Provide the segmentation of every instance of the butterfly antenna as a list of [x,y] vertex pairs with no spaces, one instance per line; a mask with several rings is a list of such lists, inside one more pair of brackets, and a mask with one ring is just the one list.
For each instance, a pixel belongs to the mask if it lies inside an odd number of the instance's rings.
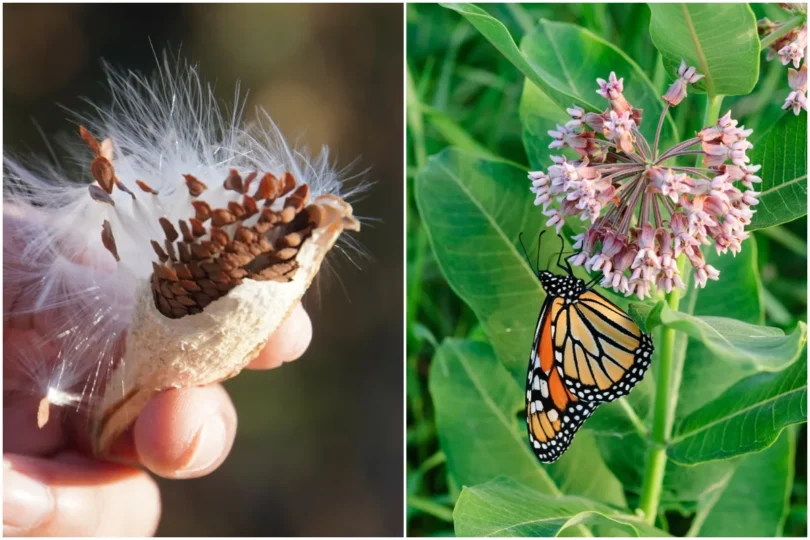
[[526,259],[529,266],[533,273],[537,273],[537,271],[532,267],[530,259],[529,259],[527,251],[524,244],[523,245],[522,236],[522,231],[519,235],[519,241],[524,253],[524,255]]
[[565,260],[566,266],[561,265],[562,255],[564,251],[565,245],[563,237],[560,235],[558,235],[561,243],[561,247],[557,259],[557,266],[568,273],[569,276],[573,274],[573,270],[567,258]]
[[539,233],[538,238],[538,244],[536,258],[536,267],[539,269],[540,249],[542,236],[545,232],[545,230],[544,230]]
[[587,283],[585,287],[589,290],[593,288],[593,287],[604,274],[600,271],[598,274]]

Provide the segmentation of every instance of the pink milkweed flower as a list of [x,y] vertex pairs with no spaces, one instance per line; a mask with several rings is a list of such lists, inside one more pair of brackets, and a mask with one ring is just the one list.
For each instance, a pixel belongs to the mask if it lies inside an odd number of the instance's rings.
[[578,106],[573,106],[575,107],[565,109],[571,118],[564,126],[569,129],[574,129],[582,127],[583,123],[583,117],[585,113],[584,109]]
[[791,91],[781,109],[790,109],[792,108],[794,115],[799,115],[801,110],[803,109],[807,112],[807,99],[804,93],[797,91]]
[[630,269],[631,265],[637,254],[637,248],[632,245],[625,244],[620,253],[613,257],[613,265],[610,273],[605,273],[601,285],[606,288],[609,287],[613,288],[616,292],[627,295],[632,294],[630,291],[629,278],[625,273]]
[[586,263],[586,267],[591,271],[602,271],[606,276],[610,275],[613,264],[613,258],[620,253],[625,246],[627,241],[627,237],[623,235],[619,235],[612,231],[607,231],[603,238],[601,251],[597,253]]
[[558,125],[557,123],[556,130],[549,130],[547,134],[555,139],[547,147],[551,149],[569,147],[573,147],[580,144],[576,139],[578,134],[565,126]]
[[[778,56],[781,65],[788,65],[792,63],[793,67],[788,70],[788,80],[791,90],[782,108],[787,109],[793,109],[794,115],[799,115],[802,109],[807,110],[806,62],[803,66],[802,62],[807,54],[807,27],[806,22],[799,27],[793,28],[770,44],[767,49],[766,60],[770,61]],[[768,36],[781,28],[785,23],[773,22],[767,19],[761,19],[758,23],[758,31],[761,38]],[[785,9],[793,13],[806,13],[806,6],[798,4],[779,4]],[[795,71],[802,65],[802,73]]]
[[665,197],[669,197],[673,203],[677,203],[681,194],[689,193],[694,185],[694,181],[684,173],[674,173],[672,169],[666,169],[654,168],[649,171],[652,187],[656,188]]
[[655,232],[651,224],[647,223],[640,230],[636,229],[634,232],[637,236],[637,243],[639,250],[631,266],[631,269],[642,269],[646,276],[650,276],[653,271],[660,268],[660,261],[658,257],[655,240]]
[[807,66],[805,63],[798,71],[791,68],[788,69],[788,77],[789,87],[793,90],[804,92],[807,92]]
[[677,261],[673,254],[671,238],[669,231],[663,227],[656,230],[656,239],[660,249],[659,257],[660,261],[660,269],[657,278],[656,285],[658,289],[665,290],[668,294],[675,287],[683,289],[684,285],[680,278],[680,272],[677,265]]
[[695,67],[688,67],[684,59],[681,62],[678,72],[679,77],[671,84],[663,99],[672,106],[678,105],[687,95],[687,84],[694,84],[704,77],[705,75],[697,73]]
[[799,115],[802,108],[807,111],[807,99],[806,95],[807,89],[807,66],[805,62],[799,71],[789,68],[788,73],[788,77],[789,85],[792,90],[786,99],[782,109],[788,109],[792,108],[794,115]]
[[615,73],[611,72],[607,81],[598,77],[597,82],[600,87],[596,92],[602,97],[609,100],[610,104],[610,108],[620,114],[631,111],[632,107],[623,95],[624,84],[623,86],[624,78],[617,79]]
[[719,271],[710,265],[706,264],[704,260],[701,257],[701,262],[695,266],[695,288],[700,288],[705,287],[708,279],[715,280],[719,280]]
[[607,81],[597,77],[597,83],[599,84],[599,88],[596,92],[602,97],[606,99],[615,99],[623,93],[624,85],[623,87],[624,78],[617,79],[615,72],[611,72]]
[[597,242],[601,239],[601,231],[592,227],[585,233],[573,237],[576,241],[572,248],[579,251],[567,260],[574,266],[584,266],[592,256]]
[[787,65],[792,62],[794,67],[798,69],[804,56],[804,52],[807,46],[807,35],[806,26],[802,26],[796,35],[795,39],[778,50],[777,54],[782,65]]
[[544,215],[550,218],[545,225],[548,227],[555,227],[557,235],[559,234],[564,224],[564,217],[558,209],[550,208],[543,211]]
[[530,189],[536,196],[534,203],[537,207],[541,204],[547,205],[547,203],[551,201],[551,196],[549,192],[550,180],[548,176],[542,171],[529,172],[529,179],[532,180],[532,185]]
[[625,153],[634,153],[634,147],[635,139],[631,131],[635,128],[635,122],[631,119],[629,110],[619,115],[612,109],[609,113],[609,119],[604,122],[604,129],[603,134],[609,139],[615,142],[618,148]]
[[[652,145],[638,129],[641,113],[622,97],[625,81],[612,72],[607,81],[600,79],[598,93],[610,101],[609,107],[601,113],[585,112],[577,106],[567,110],[572,120],[550,132],[553,147],[570,147],[580,155],[578,159],[553,155],[548,169],[530,173],[531,190],[547,218],[547,226],[561,231],[570,216],[591,223],[586,231],[574,237],[574,254],[567,259],[572,265],[603,273],[601,284],[623,294],[646,298],[656,289],[667,292],[685,287],[676,259],[685,255],[694,269],[698,288],[719,277],[719,272],[704,261],[702,247],[713,245],[718,253],[739,252],[748,234],[745,230],[755,212],[759,193],[753,190],[753,185],[761,182],[759,165],[751,164],[747,152],[752,146],[748,139],[753,131],[738,124],[729,111],[712,126],[706,126],[693,138],[659,151],[658,136]],[[671,159],[696,153],[703,154],[703,165],[677,165]],[[688,85],[700,79],[700,75],[683,62],[678,75]],[[794,84],[803,84],[797,71]]]
[[691,246],[697,246],[701,244],[692,234],[689,230],[688,218],[684,212],[677,212],[671,216],[670,222],[670,226],[673,233],[673,242],[674,254],[676,258],[684,252]]

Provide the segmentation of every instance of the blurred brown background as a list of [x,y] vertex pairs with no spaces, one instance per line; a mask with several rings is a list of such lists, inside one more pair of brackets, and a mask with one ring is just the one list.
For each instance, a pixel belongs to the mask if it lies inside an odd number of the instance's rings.
[[215,84],[220,98],[231,101],[236,80],[250,93],[246,111],[252,116],[254,106],[263,105],[288,137],[316,148],[327,143],[342,167],[359,157],[358,170],[370,169],[365,178],[375,183],[369,194],[355,205],[355,215],[378,219],[356,236],[371,258],[359,261],[359,270],[339,254],[332,254],[330,274],[305,301],[315,326],[313,344],[302,360],[270,372],[248,372],[226,383],[239,413],[239,432],[232,454],[220,469],[203,480],[161,481],[164,512],[159,534],[172,536],[363,535],[402,535],[403,495],[402,241],[403,117],[402,5],[187,5],[4,5],[3,126],[6,152],[46,154],[47,148],[36,125],[50,138],[73,127],[57,104],[79,111],[89,111],[80,96],[101,102],[107,98],[100,67],[101,58],[118,67],[150,74],[155,68],[154,52],[167,48],[200,65],[201,76]]

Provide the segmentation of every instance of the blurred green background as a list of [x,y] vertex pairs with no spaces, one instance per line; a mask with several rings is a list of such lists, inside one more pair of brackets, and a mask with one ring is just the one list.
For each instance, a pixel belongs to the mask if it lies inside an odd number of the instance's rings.
[[204,479],[177,481],[160,480],[164,511],[158,535],[177,536],[362,536],[399,536],[402,532],[403,485],[402,318],[402,228],[403,66],[402,5],[288,5],[232,4],[70,5],[4,5],[3,133],[6,152],[47,154],[47,147],[36,125],[50,138],[74,128],[57,104],[89,113],[80,96],[102,103],[107,97],[99,61],[103,58],[115,67],[151,74],[156,66],[153,51],[167,49],[199,64],[202,77],[215,84],[218,97],[231,101],[237,79],[250,92],[246,110],[249,118],[259,104],[268,111],[288,138],[314,148],[328,144],[341,168],[359,158],[355,171],[370,169],[363,177],[375,184],[368,194],[354,205],[356,215],[375,219],[356,237],[370,257],[357,258],[359,269],[338,253],[330,254],[329,268],[304,300],[314,324],[313,344],[301,360],[270,372],[250,372],[225,383],[239,412],[239,428],[233,452],[221,468]]
[[[510,161],[528,168],[518,108],[525,77],[457,12],[432,4],[410,4],[407,8],[407,100],[408,104],[407,171],[407,370],[407,532],[413,536],[453,536],[452,511],[462,486],[453,484],[445,466],[445,457],[439,445],[427,377],[436,347],[448,337],[488,340],[473,312],[451,289],[437,265],[414,200],[413,183],[416,175],[424,166],[427,158],[453,145],[481,155]],[[505,25],[518,44],[541,18],[580,25],[620,48],[640,66],[663,95],[670,81],[649,35],[650,11],[646,4],[570,4],[478,4]],[[790,331],[800,321],[807,321],[807,217],[755,233],[767,324]],[[744,126],[764,132],[780,119],[784,111],[780,108],[789,92],[786,67],[776,61],[766,63],[763,52],[759,83],[750,95],[725,98],[722,111],[732,107]],[[784,536],[806,536],[807,443],[805,426],[800,426],[791,509],[784,528]],[[704,114],[688,102],[670,111],[681,134],[698,130]],[[750,4],[757,18],[785,20],[790,16],[774,4]],[[683,534],[690,521],[673,511],[667,515],[674,533]]]

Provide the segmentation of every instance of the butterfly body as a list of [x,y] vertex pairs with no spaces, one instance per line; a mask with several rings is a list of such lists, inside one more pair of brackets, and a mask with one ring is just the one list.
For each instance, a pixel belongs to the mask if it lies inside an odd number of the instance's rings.
[[536,456],[543,462],[552,462],[559,458],[569,446],[576,432],[599,404],[612,401],[626,394],[641,380],[649,365],[653,350],[652,340],[621,309],[587,286],[584,281],[573,276],[541,271],[536,274],[547,295],[538,320],[528,366],[526,392],[526,410],[529,439]]

